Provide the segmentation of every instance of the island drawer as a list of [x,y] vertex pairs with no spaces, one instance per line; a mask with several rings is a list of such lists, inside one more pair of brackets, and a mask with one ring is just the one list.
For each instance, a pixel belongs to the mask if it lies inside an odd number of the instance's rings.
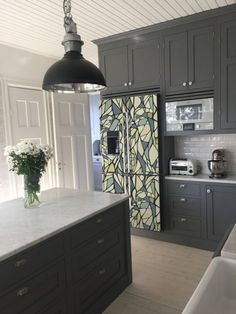
[[103,233],[101,233],[94,237],[89,241],[84,243],[76,249],[74,251],[72,258],[72,267],[73,281],[78,280],[78,276],[85,266],[92,262],[102,255],[111,250],[114,251],[120,251],[124,246],[124,230],[123,225],[119,225]]
[[180,216],[176,216],[172,215],[170,219],[171,219],[171,231],[172,231],[177,234],[188,235],[188,236],[199,237],[201,236],[201,221],[198,219],[192,217]]
[[201,185],[197,183],[191,183],[187,182],[187,184],[185,181],[169,182],[167,180],[167,189],[168,195],[170,194],[185,195],[200,196],[201,190]]
[[28,308],[32,306],[38,302],[41,304],[45,302],[48,302],[55,298],[58,294],[64,290],[65,286],[65,271],[64,262],[62,261],[55,264],[51,267],[43,272],[27,280],[20,283],[15,287],[9,291],[4,293],[0,298],[0,314],[13,314],[24,313]]
[[39,269],[43,267],[48,265],[48,264],[64,254],[64,244],[63,237],[56,237],[53,239],[48,240],[43,243],[26,250],[23,252],[7,260],[0,263],[0,291],[24,279]]
[[121,223],[124,219],[124,203],[122,203],[117,205],[113,208],[96,215],[88,220],[80,224],[70,232],[70,244],[71,248],[74,248],[80,245],[84,242],[90,239],[97,234],[98,234],[105,231],[111,227],[113,225]]
[[187,196],[176,196],[170,195],[168,198],[168,206],[171,214],[178,215],[185,215],[189,216],[200,217],[201,215],[201,199],[199,198],[195,198]]
[[111,255],[109,259],[102,259],[96,264],[94,268],[90,269],[86,272],[84,274],[80,281],[76,284],[75,288],[74,293],[75,306],[77,310],[76,313],[86,313],[86,309],[88,308],[103,295],[125,274],[125,265],[124,258],[121,254],[113,257]]

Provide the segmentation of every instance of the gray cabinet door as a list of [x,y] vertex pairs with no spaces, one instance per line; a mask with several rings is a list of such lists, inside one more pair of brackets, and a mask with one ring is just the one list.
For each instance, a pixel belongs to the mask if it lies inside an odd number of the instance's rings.
[[118,47],[100,52],[100,67],[105,77],[107,85],[107,90],[103,93],[108,94],[118,92],[128,89],[128,83],[129,79],[128,74],[128,46]]
[[230,224],[236,223],[236,187],[230,186],[224,186],[226,185],[218,186],[211,185],[206,187],[207,212],[208,228],[208,238],[212,240],[220,240],[223,236],[227,230]]
[[160,49],[158,40],[154,39],[152,40],[148,40],[129,46],[129,89],[145,89],[158,87],[160,84]]
[[236,129],[236,90],[235,86],[236,78],[236,25],[236,21],[230,21],[230,22],[222,24],[221,29],[221,128],[226,129]]
[[205,28],[201,28],[194,30],[188,32],[189,57],[189,69],[188,84],[189,90],[196,89],[213,88],[214,78],[214,34],[213,27],[207,27]]
[[165,38],[165,80],[166,92],[186,91],[188,89],[187,85],[188,77],[188,36],[186,31],[181,33],[173,34]]

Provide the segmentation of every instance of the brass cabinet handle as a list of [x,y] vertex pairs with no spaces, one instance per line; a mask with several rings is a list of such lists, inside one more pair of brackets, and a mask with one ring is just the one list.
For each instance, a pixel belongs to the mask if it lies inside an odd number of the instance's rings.
[[186,222],[188,220],[185,218],[181,218],[180,221],[182,222]]
[[102,223],[103,219],[102,218],[98,218],[96,221],[97,225],[98,224]]
[[22,259],[15,262],[15,267],[17,268],[21,267],[25,265],[27,261],[26,259]]
[[97,244],[103,244],[105,242],[104,238],[99,239],[97,240]]
[[104,268],[100,270],[99,270],[98,274],[100,275],[104,275],[106,271],[106,269]]
[[17,296],[20,297],[25,295],[28,294],[29,290],[29,288],[27,287],[22,287],[24,288],[20,288],[17,292]]

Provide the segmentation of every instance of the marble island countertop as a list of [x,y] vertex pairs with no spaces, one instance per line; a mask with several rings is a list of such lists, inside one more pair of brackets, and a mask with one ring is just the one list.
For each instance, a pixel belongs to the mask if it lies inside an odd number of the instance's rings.
[[128,199],[127,195],[105,193],[101,192],[80,192],[76,190],[59,188],[55,188],[42,192],[40,197],[42,204],[39,208],[29,209],[24,209],[24,203],[22,198],[0,203],[0,261],[20,252],[27,248],[32,246],[46,239],[103,211],[112,206],[122,202]]
[[165,179],[170,180],[176,180],[193,181],[197,181],[215,183],[221,183],[236,184],[236,175],[229,175],[224,178],[220,179],[215,179],[209,178],[209,175],[207,174],[198,174],[193,176],[181,175],[171,175],[165,176]]

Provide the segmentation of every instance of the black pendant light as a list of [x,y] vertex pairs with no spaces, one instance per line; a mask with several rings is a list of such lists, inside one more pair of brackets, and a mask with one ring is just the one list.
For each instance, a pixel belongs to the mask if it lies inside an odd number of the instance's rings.
[[65,50],[65,54],[63,58],[52,65],[47,71],[44,77],[42,89],[54,92],[79,92],[79,93],[96,91],[106,88],[106,83],[104,77],[100,70],[92,63],[83,58],[81,52],[81,48],[84,43],[81,38],[77,33],[76,23],[73,21],[71,13],[71,0],[63,0],[63,8],[65,16],[64,19],[64,27],[66,32],[62,44]]

